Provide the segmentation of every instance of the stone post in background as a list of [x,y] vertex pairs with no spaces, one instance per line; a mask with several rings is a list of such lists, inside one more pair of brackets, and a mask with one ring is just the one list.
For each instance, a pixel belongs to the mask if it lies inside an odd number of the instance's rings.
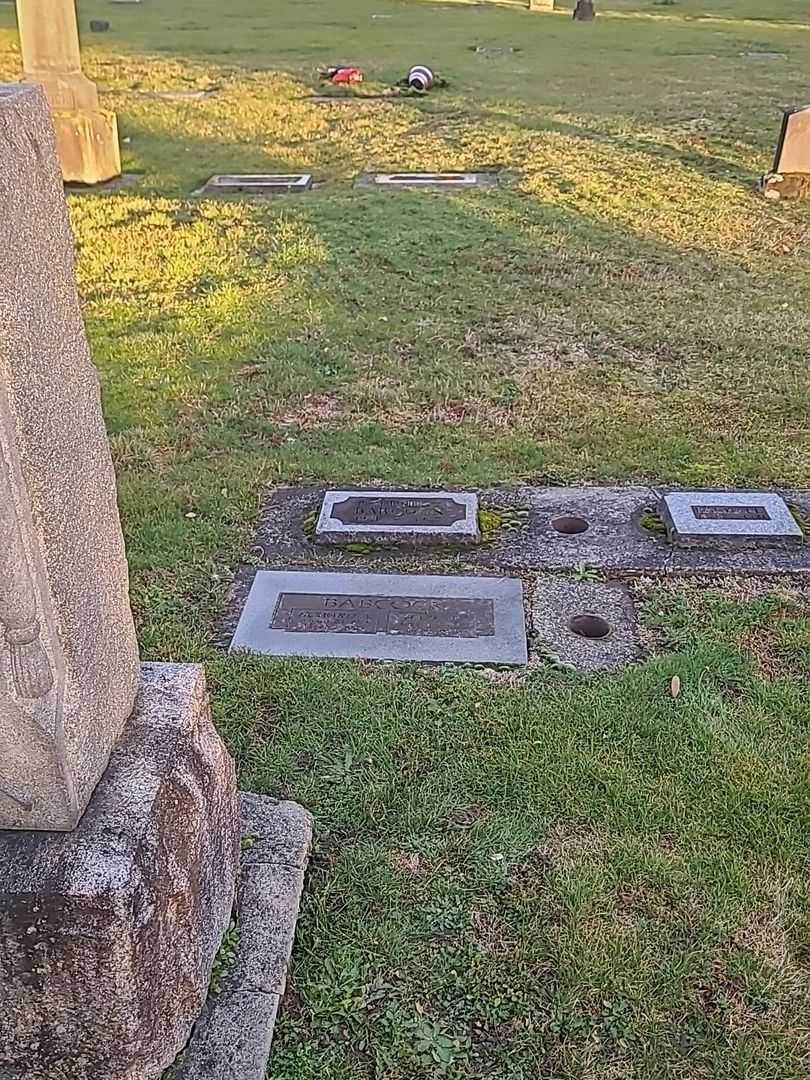
[[82,74],[75,0],[16,0],[25,81],[40,83],[44,87],[53,115],[62,174],[65,181],[95,184],[120,176],[121,168],[116,115],[100,108],[96,85]]
[[593,0],[577,0],[573,15],[574,21],[590,21],[594,20],[596,14],[594,6]]

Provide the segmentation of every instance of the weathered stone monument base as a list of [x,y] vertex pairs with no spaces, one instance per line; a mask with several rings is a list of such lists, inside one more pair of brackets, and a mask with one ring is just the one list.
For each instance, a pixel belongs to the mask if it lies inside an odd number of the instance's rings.
[[197,665],[146,664],[135,710],[77,829],[72,833],[0,832],[0,1076],[7,1080],[63,1076],[75,1080],[156,1080],[182,1049],[205,1000],[214,957],[231,916],[239,858],[240,819],[234,765],[211,722],[204,675]]
[[68,182],[92,185],[118,177],[121,173],[121,166],[116,114],[101,109],[92,111],[53,112],[54,126],[63,179]]

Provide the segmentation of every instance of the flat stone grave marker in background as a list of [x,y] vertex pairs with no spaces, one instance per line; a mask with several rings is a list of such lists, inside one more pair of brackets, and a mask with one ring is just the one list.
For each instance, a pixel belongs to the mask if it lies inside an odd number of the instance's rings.
[[399,172],[366,174],[358,178],[357,187],[386,187],[418,189],[460,189],[494,187],[499,185],[499,174],[490,172]]
[[314,105],[371,105],[375,106],[381,104],[411,104],[415,101],[413,97],[389,91],[382,93],[373,94],[365,93],[361,94],[349,93],[325,94],[313,94],[296,99]]
[[231,651],[242,650],[264,654],[444,662],[524,664],[528,661],[521,581],[515,578],[311,572],[307,571],[258,571],[231,643]]
[[197,193],[202,195],[233,194],[268,195],[308,192],[313,186],[313,178],[311,174],[218,174],[211,177]]
[[724,543],[802,543],[803,533],[782,497],[774,493],[760,492],[709,492],[694,491],[664,494],[661,504],[662,514],[670,540],[675,544]]
[[405,542],[415,544],[474,543],[480,540],[478,517],[478,499],[475,494],[451,492],[349,491],[328,491],[325,496],[316,527],[316,539],[321,542],[336,543],[364,542],[377,543]]
[[[187,100],[204,99],[222,91],[221,85],[214,85],[209,87],[189,89],[146,90],[138,88],[132,88],[130,92],[143,97],[170,100]],[[113,0],[113,2],[124,3],[132,3],[136,0]]]

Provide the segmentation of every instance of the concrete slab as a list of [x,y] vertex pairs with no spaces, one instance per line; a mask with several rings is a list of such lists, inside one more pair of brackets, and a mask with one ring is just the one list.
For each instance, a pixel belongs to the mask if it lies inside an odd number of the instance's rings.
[[425,544],[472,543],[480,541],[478,518],[478,498],[476,494],[444,491],[327,491],[316,526],[316,540],[328,543],[348,543],[352,542]]
[[518,579],[427,575],[395,575],[282,571],[257,571],[231,643],[231,651],[242,650],[262,654],[446,662],[524,664],[527,660],[526,637],[521,583]]
[[[254,577],[256,567],[281,569],[364,570],[375,572],[423,572],[428,564],[431,573],[458,574],[495,573],[516,575],[589,566],[615,577],[709,574],[810,575],[810,535],[804,543],[750,547],[716,546],[681,547],[669,543],[657,507],[665,492],[649,487],[522,487],[477,489],[482,521],[494,512],[504,523],[493,531],[486,529],[482,543],[422,549],[406,545],[389,545],[353,553],[343,545],[314,543],[307,521],[316,521],[325,493],[322,487],[279,488],[269,493],[258,522],[249,564],[237,569],[221,630],[220,643],[227,648]],[[810,490],[781,490],[784,500],[810,522]],[[582,526],[565,520],[580,517],[588,526],[581,531],[558,531]]]
[[279,1006],[284,993],[311,842],[312,822],[309,813],[295,803],[283,802],[244,792],[240,796],[243,837],[242,869],[237,906],[238,945],[235,963],[219,994],[211,994],[182,1059],[170,1070],[166,1080],[264,1080]]
[[371,188],[432,189],[432,190],[489,188],[499,186],[499,177],[497,173],[489,172],[447,172],[439,173],[398,172],[367,174],[360,176],[355,183],[355,187]]
[[[502,517],[506,522],[479,545],[430,551],[431,566],[438,571],[460,568],[522,571],[567,569],[582,563],[601,569],[635,573],[664,573],[672,550],[664,534],[653,534],[636,524],[645,509],[654,510],[660,495],[650,488],[542,488],[518,487],[507,489],[478,489],[479,509]],[[259,520],[254,551],[264,566],[342,567],[347,565],[375,568],[422,568],[425,555],[403,547],[388,547],[348,558],[339,545],[314,544],[303,528],[308,515],[319,513],[325,491],[319,488],[289,488],[272,491]],[[552,523],[558,519],[578,516],[584,518],[588,528],[578,533],[561,533]],[[522,516],[519,522],[507,519],[518,511]]]
[[531,621],[533,637],[538,643],[532,648],[544,655],[551,655],[563,664],[584,672],[618,671],[642,656],[633,601],[623,585],[598,582],[576,582],[562,577],[545,577],[535,581],[531,606]]
[[211,177],[194,195],[269,195],[309,192],[314,184],[312,174],[218,174]]
[[666,492],[661,501],[661,513],[670,539],[673,544],[692,546],[699,544],[730,544],[738,546],[768,543],[803,543],[803,534],[782,497],[771,492],[717,491]]

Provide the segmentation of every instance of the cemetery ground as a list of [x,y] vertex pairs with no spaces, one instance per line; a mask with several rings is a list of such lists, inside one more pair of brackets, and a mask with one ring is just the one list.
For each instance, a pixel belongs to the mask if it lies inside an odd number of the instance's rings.
[[[810,1073],[810,883],[808,859],[810,613],[801,580],[636,581],[650,657],[619,674],[587,678],[536,664],[521,672],[224,656],[214,644],[234,568],[245,560],[266,488],[299,484],[444,486],[650,482],[686,486],[808,486],[809,204],[765,202],[752,185],[769,166],[782,106],[806,99],[810,28],[803,0],[606,3],[593,26],[519,8],[386,0],[150,1],[133,8],[80,2],[80,19],[110,18],[108,34],[84,34],[86,68],[119,116],[126,171],[143,173],[138,186],[112,194],[69,196],[88,331],[104,389],[144,658],[205,662],[218,726],[238,760],[243,788],[298,799],[315,814],[316,846],[269,1074],[278,1080],[389,1078],[797,1078]],[[380,92],[416,62],[434,63],[451,85],[421,101],[312,105],[316,67],[357,61],[370,77],[361,93]],[[353,177],[370,168],[451,169],[498,167],[503,187],[469,194],[353,191]],[[210,174],[313,171],[315,191],[271,201],[201,201],[188,197]],[[0,68],[8,79],[19,71],[12,8],[0,5]],[[152,92],[211,88],[208,97],[155,98]]]

